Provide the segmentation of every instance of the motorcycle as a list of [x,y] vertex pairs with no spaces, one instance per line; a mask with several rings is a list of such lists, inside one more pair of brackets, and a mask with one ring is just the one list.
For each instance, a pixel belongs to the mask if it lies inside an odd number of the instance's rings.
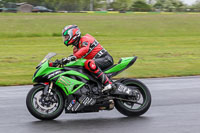
[[[101,91],[103,87],[101,83],[84,68],[84,63],[87,59],[79,59],[75,61],[69,61],[65,64],[63,64],[62,60],[51,61],[50,59],[56,55],[56,53],[48,53],[45,57],[39,64],[36,68],[36,71],[32,79],[35,83],[32,89],[28,92],[26,100],[26,104],[29,111],[33,116],[39,119],[44,120],[51,120],[57,118],[63,111],[65,108],[65,113],[79,113],[98,112],[102,110],[113,110],[114,106],[118,111],[126,116],[133,117],[139,116],[145,113],[149,108],[151,104],[151,95],[149,90],[145,84],[138,80],[130,78],[122,78],[117,80],[113,80],[113,89],[109,91],[103,92]],[[133,57],[121,58],[119,62],[103,71],[110,79],[134,64],[137,58],[136,56]]]

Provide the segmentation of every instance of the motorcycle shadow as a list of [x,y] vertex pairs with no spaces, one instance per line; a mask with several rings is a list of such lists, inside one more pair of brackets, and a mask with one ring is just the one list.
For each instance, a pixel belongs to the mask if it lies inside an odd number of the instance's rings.
[[123,117],[105,118],[86,118],[82,119],[77,118],[72,120],[66,119],[68,120],[60,120],[42,121],[38,121],[32,122],[32,126],[34,126],[34,128],[41,129],[49,130],[50,131],[54,130],[58,131],[63,130],[67,130],[74,131],[78,130],[78,131],[95,129],[102,130],[108,128],[106,129],[121,128],[123,125],[123,128],[129,127],[138,126],[145,123],[148,123],[150,119],[149,117],[139,116],[141,117]]

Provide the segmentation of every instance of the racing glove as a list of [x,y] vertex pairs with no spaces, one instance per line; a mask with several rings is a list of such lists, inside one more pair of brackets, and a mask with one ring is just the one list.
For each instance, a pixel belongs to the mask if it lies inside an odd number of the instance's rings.
[[62,61],[63,64],[69,63],[71,61],[75,61],[77,59],[76,56],[71,55],[71,56],[63,58]]

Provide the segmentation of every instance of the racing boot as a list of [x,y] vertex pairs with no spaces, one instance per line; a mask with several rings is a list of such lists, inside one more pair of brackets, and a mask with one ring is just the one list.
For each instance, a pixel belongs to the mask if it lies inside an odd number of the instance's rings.
[[97,74],[98,75],[97,78],[100,82],[101,80],[101,82],[104,86],[104,89],[103,87],[102,92],[109,91],[107,90],[112,90],[113,86],[112,88],[112,83],[105,73],[103,73],[103,72],[99,67],[99,70]]

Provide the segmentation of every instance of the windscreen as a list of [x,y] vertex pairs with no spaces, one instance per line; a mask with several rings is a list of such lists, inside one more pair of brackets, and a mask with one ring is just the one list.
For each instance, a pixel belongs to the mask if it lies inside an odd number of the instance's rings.
[[39,64],[36,68],[36,69],[41,66],[44,62],[50,59],[56,55],[56,53],[48,53],[44,58]]

